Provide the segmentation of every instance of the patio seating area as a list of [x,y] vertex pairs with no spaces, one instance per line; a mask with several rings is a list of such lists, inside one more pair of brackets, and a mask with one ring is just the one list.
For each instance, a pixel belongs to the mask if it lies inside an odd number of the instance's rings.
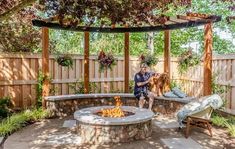
[[185,0],[174,1],[157,0],[97,0],[93,1],[65,0],[2,0],[0,4],[0,149],[104,149],[218,149],[235,149],[235,33],[235,1],[227,1]]

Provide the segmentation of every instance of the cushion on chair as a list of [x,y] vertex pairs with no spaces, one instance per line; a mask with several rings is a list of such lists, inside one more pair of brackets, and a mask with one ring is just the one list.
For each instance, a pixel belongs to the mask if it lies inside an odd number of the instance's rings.
[[[212,109],[217,109],[221,107],[223,103],[221,97],[219,95],[216,94],[212,95],[203,97],[197,101],[193,101],[183,106],[177,113],[177,118],[180,125],[181,127],[182,125],[182,121],[188,116],[192,115],[196,115],[200,113],[204,114],[205,116],[209,113],[206,113],[211,111],[209,110],[205,110],[209,107],[214,108]],[[203,116],[202,114],[201,116]]]
[[172,92],[176,95],[181,98],[187,97],[187,95],[178,88],[176,87],[172,89]]
[[167,92],[163,94],[164,97],[171,98],[179,98],[177,95],[170,91],[171,92]]

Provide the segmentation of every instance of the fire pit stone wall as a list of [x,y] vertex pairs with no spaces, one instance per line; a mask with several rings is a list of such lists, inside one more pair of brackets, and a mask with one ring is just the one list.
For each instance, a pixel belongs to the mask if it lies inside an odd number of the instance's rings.
[[134,115],[127,116],[121,117],[104,117],[97,115],[97,112],[103,109],[112,108],[114,106],[101,106],[97,107],[92,107],[79,110],[74,113],[74,117],[78,122],[78,131],[81,136],[83,143],[94,144],[106,144],[124,142],[129,142],[135,140],[145,139],[151,136],[152,130],[152,125],[151,121],[154,115],[152,111],[146,109],[129,106],[122,106],[121,108],[122,110],[134,113]]

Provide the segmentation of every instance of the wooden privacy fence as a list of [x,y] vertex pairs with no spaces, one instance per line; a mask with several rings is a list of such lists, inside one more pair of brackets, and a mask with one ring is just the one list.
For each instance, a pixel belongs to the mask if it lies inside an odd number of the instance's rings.
[[[217,91],[226,102],[225,101],[226,107],[227,109],[231,109],[235,110],[235,54],[229,54],[227,55],[215,55],[214,54],[212,63],[213,79],[216,86],[213,87],[215,91]],[[191,68],[183,75],[179,77],[174,78],[174,76],[173,75],[173,79],[179,81],[182,87],[189,95],[199,97],[203,95],[203,68],[202,64],[195,67]]]
[[[12,98],[14,106],[19,108],[31,106],[36,104],[37,88],[36,90],[38,76],[42,66],[41,54],[0,54],[0,97],[9,96]],[[72,55],[73,59],[73,69],[72,69],[58,65],[55,59],[56,55],[50,55],[49,64],[49,70],[52,83],[51,88],[52,90],[51,95],[73,94],[76,91],[70,85],[77,82],[77,86],[82,84],[84,68],[83,67],[83,56],[79,55]],[[89,74],[90,80],[95,86],[92,90],[92,92],[100,92],[104,93],[109,92],[124,92],[124,57],[117,57],[117,65],[113,67],[113,70],[105,71],[101,73],[99,71],[99,65],[96,60],[98,56],[90,56],[89,66],[90,66]],[[229,85],[230,87],[227,92],[228,93],[222,95],[227,101],[227,108],[235,109],[235,56],[233,55],[214,56],[213,63],[213,71],[218,73],[215,81],[222,85]],[[179,75],[177,68],[177,59],[173,58],[171,60],[171,78],[181,85],[182,89],[190,95],[200,97],[203,93],[203,67],[199,65],[199,66],[192,68],[184,75]],[[130,58],[129,77],[132,81],[134,75],[139,69],[139,63],[138,58],[132,57]],[[153,69],[163,73],[163,59],[160,59],[158,64]]]

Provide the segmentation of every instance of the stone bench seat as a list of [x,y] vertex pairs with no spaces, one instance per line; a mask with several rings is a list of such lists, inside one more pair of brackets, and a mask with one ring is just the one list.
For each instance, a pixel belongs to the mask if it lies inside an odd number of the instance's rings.
[[[109,105],[115,105],[115,100],[113,100],[113,97],[118,96],[120,96],[124,105],[127,106],[138,106],[138,102],[134,95],[129,93],[96,93],[92,94],[77,94],[65,95],[51,96],[45,97],[47,108],[51,111],[54,116],[65,116],[73,114],[76,110],[84,108],[91,107]],[[173,98],[159,97],[155,97],[154,105],[153,106],[153,110],[159,112],[164,112],[161,110],[162,106],[165,112],[165,113],[169,113],[169,111],[174,112],[180,107],[185,104],[193,100],[195,98],[190,97],[182,98]]]
[[[132,94],[124,93],[99,93],[95,94],[77,94],[63,95],[53,96],[49,96],[45,97],[45,100],[48,101],[59,101],[75,99],[79,99],[96,98],[111,98],[115,96],[120,96],[122,98],[134,98],[136,97]],[[184,103],[188,103],[193,100],[197,98],[193,97],[177,98],[170,98],[162,96],[158,97],[155,97],[155,99],[166,100],[180,102]]]

